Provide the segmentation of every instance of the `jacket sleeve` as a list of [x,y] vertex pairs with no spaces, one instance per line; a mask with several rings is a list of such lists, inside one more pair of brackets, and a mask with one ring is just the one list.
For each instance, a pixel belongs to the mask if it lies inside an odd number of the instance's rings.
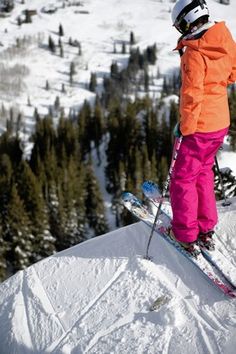
[[205,63],[203,57],[198,51],[188,48],[187,49],[182,57],[181,66],[182,83],[180,95],[180,128],[181,132],[184,136],[192,134],[196,132],[197,128],[197,123],[201,112],[204,92],[205,67]]

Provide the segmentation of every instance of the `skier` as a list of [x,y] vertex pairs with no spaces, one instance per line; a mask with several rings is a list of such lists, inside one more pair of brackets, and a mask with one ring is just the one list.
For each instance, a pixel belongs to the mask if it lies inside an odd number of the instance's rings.
[[182,84],[180,94],[180,121],[173,130],[176,138],[183,136],[181,146],[172,176],[170,187],[170,196],[173,213],[173,219],[170,236],[177,241],[191,253],[197,240],[199,244],[209,249],[214,248],[212,237],[214,233],[214,228],[217,223],[217,212],[214,191],[214,177],[212,169],[214,162],[214,158],[228,131],[230,120],[227,93],[227,85],[236,82],[236,44],[224,22],[214,23],[209,20],[209,11],[205,0],[178,0],[173,7],[172,16],[173,25],[182,35],[179,40],[176,50],[179,50],[181,57],[181,68]]

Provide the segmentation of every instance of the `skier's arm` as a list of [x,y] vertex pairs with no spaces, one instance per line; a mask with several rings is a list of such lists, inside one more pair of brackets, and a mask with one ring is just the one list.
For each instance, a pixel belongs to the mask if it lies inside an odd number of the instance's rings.
[[182,82],[180,102],[180,128],[181,132],[184,136],[195,133],[197,129],[197,123],[201,112],[204,90],[205,67],[205,63],[202,56],[198,51],[192,50],[187,50],[182,58],[182,66],[181,70],[182,78]]

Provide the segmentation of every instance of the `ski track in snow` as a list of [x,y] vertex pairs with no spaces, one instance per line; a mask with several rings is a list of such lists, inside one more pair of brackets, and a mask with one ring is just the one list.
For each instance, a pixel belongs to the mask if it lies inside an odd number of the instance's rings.
[[82,311],[79,318],[73,326],[74,327],[69,328],[66,332],[57,342],[56,347],[54,343],[48,348],[49,352],[56,352],[58,345],[60,346],[60,342],[63,342],[63,339],[71,332],[73,332],[73,328],[76,328],[78,323],[84,319],[89,313],[93,307],[95,307],[99,301],[112,285],[112,284],[116,282],[119,277],[121,276],[125,269],[125,264],[122,264],[111,279],[104,287],[96,297],[92,299],[89,303]]
[[[42,285],[42,283],[38,277],[34,267],[30,267],[24,276],[23,281],[23,285],[22,289],[25,305],[27,322],[26,326],[28,327],[33,345],[33,348],[38,352],[42,351],[53,339],[56,335],[57,336],[65,331],[63,322],[61,320],[57,315],[49,298]],[[47,327],[51,328],[53,330],[48,332]],[[35,322],[35,318],[39,318],[37,322]],[[39,325],[42,328],[38,328]]]

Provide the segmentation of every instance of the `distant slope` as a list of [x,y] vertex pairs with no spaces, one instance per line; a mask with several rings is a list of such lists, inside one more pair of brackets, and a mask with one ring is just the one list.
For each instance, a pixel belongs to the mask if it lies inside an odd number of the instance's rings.
[[[133,354],[140,353],[166,353],[197,354],[216,353],[233,354],[235,349],[236,301],[227,299],[216,289],[183,257],[164,241],[155,236],[151,246],[151,253],[154,257],[153,262],[143,259],[146,243],[150,230],[141,222],[91,240],[48,258],[15,275],[0,285],[0,341],[2,354],[18,353],[34,354],[38,353],[71,354],[88,353],[92,354],[117,353]],[[222,250],[227,248],[231,255],[231,260],[236,265],[236,199],[234,204],[227,210],[220,206],[220,222],[217,230],[222,236]],[[166,295],[171,300],[157,312],[148,312],[150,304],[160,295]]]

